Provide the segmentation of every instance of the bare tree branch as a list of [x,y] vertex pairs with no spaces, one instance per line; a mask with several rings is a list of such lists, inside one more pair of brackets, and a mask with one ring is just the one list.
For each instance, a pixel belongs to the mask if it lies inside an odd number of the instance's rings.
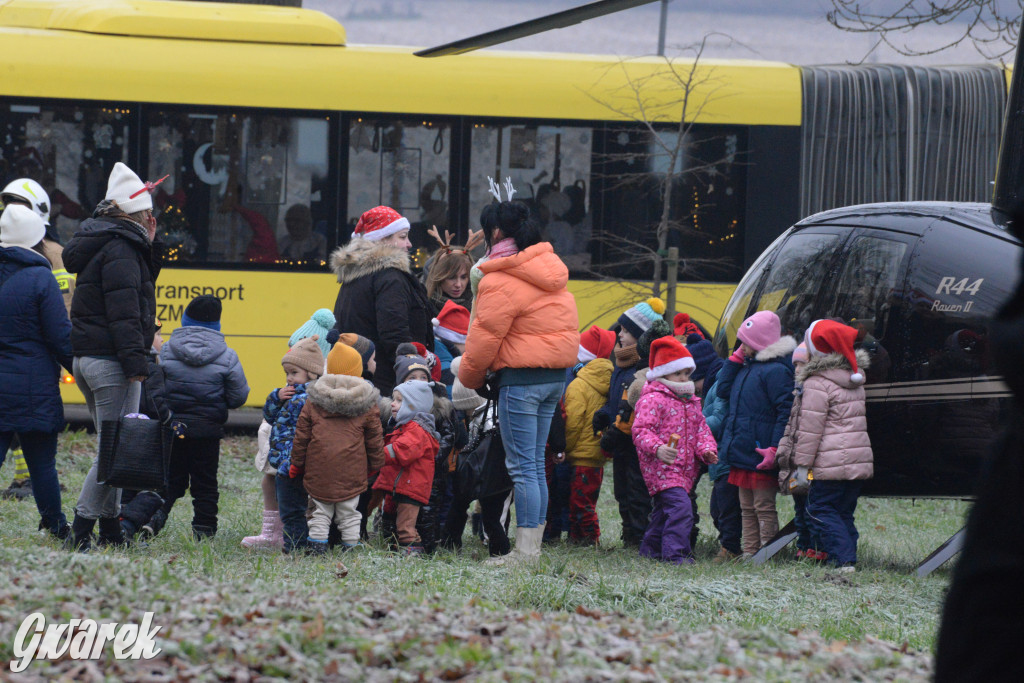
[[[828,21],[837,28],[848,32],[876,34],[879,40],[868,54],[883,43],[903,56],[919,56],[933,54],[958,46],[968,40],[985,59],[1001,61],[1013,52],[1017,43],[1024,0],[1009,2],[1005,0],[905,0],[893,9],[885,11],[878,8],[878,3],[870,3],[863,0],[831,0],[832,8],[826,15]],[[922,48],[909,46],[907,39],[918,29],[934,25],[958,27],[958,35],[947,42]]]

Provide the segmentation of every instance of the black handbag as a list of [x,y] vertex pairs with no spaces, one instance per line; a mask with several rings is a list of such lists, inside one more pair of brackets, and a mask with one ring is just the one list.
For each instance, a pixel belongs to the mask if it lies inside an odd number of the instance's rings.
[[[478,428],[473,431],[465,448],[458,454],[455,476],[460,494],[470,499],[479,499],[509,491],[514,487],[505,463],[505,452],[500,433],[497,416],[497,403],[489,402],[484,409],[484,416]],[[490,426],[487,426],[486,416],[489,410],[492,417]]]
[[[162,492],[167,488],[172,438],[172,432],[158,420],[122,416],[117,421],[102,421],[97,468],[97,480],[99,484],[117,488],[140,491],[147,490]],[[127,391],[121,409],[122,415],[127,407]]]

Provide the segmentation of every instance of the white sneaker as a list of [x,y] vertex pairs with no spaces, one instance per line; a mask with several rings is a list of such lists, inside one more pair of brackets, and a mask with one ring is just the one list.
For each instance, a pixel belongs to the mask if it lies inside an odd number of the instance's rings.
[[852,573],[856,572],[856,567],[853,565],[845,565],[838,568],[837,571],[841,573]]

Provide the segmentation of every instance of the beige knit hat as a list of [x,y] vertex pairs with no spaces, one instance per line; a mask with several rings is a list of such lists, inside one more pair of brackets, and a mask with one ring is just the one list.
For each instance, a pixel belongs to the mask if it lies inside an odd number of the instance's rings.
[[321,377],[325,372],[325,358],[318,344],[318,334],[299,341],[289,349],[282,359],[282,365],[286,363],[293,365]]
[[458,378],[458,374],[461,363],[461,355],[452,360],[451,365],[451,371],[455,378],[452,388],[452,403],[455,409],[460,410],[467,414],[471,414],[478,408],[485,404],[487,401],[474,391],[465,387]]

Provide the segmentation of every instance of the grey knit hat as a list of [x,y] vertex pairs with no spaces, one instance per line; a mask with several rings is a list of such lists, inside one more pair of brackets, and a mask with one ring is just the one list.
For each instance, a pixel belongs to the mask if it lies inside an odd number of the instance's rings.
[[480,396],[473,390],[466,388],[458,378],[458,374],[461,363],[461,355],[452,360],[451,365],[451,371],[455,378],[452,388],[452,403],[455,409],[460,410],[468,415],[473,413],[477,409],[485,404],[486,400]]

